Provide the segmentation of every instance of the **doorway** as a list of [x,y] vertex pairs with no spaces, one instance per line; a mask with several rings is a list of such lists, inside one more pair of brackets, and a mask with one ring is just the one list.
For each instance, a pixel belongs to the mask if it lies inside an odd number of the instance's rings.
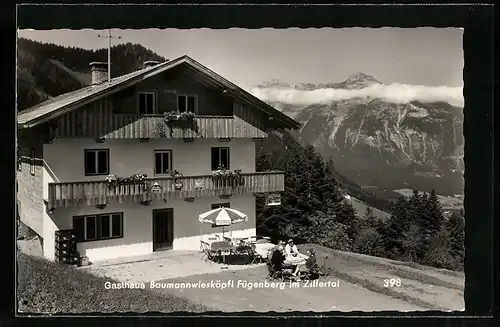
[[172,249],[173,243],[173,208],[167,209],[159,209],[153,210],[153,251],[158,251],[163,250]]

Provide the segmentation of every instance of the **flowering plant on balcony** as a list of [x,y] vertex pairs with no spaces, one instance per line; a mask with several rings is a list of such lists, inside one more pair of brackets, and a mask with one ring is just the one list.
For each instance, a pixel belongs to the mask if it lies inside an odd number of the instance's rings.
[[111,174],[106,177],[107,182],[110,187],[114,186],[129,185],[144,185],[147,175],[145,174],[135,173],[137,174],[134,174],[129,177],[120,177],[114,174]]
[[164,118],[166,122],[170,122],[179,120],[184,121],[193,121],[195,117],[195,113],[191,112],[182,112],[182,113],[178,111],[171,111],[169,112],[165,112],[164,114]]
[[183,129],[191,129],[198,133],[198,127],[195,120],[195,113],[190,112],[169,111],[171,112],[165,112],[162,119],[157,122],[157,129],[156,133],[161,137],[167,137],[167,128],[169,126],[170,136],[173,136],[173,126]]
[[183,185],[181,178],[183,178],[183,174],[177,170],[171,170],[173,171],[169,171],[170,176],[173,177],[174,181],[174,187],[177,191],[178,190],[182,189]]
[[179,118],[181,120],[193,121],[195,117],[195,113],[193,112],[187,111],[189,112],[182,112]]
[[[241,171],[242,170],[236,170],[232,171],[228,170],[223,166],[219,166],[217,170],[212,173],[212,179],[215,181],[225,181],[227,186],[236,186],[243,185],[244,181]],[[231,183],[229,184],[231,185],[227,185],[227,182]]]

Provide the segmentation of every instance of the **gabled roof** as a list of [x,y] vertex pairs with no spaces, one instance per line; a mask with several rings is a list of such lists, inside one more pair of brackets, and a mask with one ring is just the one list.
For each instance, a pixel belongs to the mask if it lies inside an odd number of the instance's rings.
[[68,112],[79,108],[84,105],[128,87],[146,79],[178,66],[181,64],[186,64],[207,79],[222,89],[227,90],[229,94],[253,105],[279,121],[290,129],[296,129],[300,127],[300,123],[294,120],[263,101],[259,99],[187,56],[183,56],[176,59],[111,79],[111,81],[96,85],[88,86],[75,91],[63,94],[43,102],[18,113],[18,124],[22,127],[31,127],[55,118]]

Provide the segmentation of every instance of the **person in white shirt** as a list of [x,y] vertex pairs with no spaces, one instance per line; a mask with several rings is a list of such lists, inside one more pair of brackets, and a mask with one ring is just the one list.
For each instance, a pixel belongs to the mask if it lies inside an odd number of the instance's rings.
[[297,247],[294,243],[292,239],[289,239],[286,246],[285,247],[285,255],[288,257],[294,257],[298,259],[301,259],[306,260],[307,258],[307,256],[300,253],[299,252]]
[[297,256],[298,254],[298,250],[296,245],[294,244],[292,239],[289,239],[285,247],[285,252],[286,256]]

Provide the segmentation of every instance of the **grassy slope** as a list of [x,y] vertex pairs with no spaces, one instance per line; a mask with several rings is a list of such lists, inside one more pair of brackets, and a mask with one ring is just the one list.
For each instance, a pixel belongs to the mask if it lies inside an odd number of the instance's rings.
[[391,215],[388,213],[373,207],[368,206],[367,204],[353,197],[351,197],[351,204],[356,211],[356,214],[360,217],[364,217],[365,212],[367,207],[371,207],[374,216],[380,219],[386,219]]
[[[315,245],[302,245],[303,248],[315,247],[318,257],[328,256],[327,265],[333,272],[335,276],[348,282],[358,284],[372,291],[408,302],[430,310],[464,310],[464,293],[465,277],[463,273],[420,265],[413,263],[393,260],[354,253],[338,251]],[[401,286],[385,287],[384,282],[387,278],[401,281]]]
[[197,312],[207,311],[205,306],[193,303],[183,298],[168,294],[161,295],[146,289],[105,289],[105,282],[117,282],[110,279],[97,277],[86,272],[38,258],[18,253],[18,311],[25,313],[49,313],[118,312],[172,312],[176,311]]

